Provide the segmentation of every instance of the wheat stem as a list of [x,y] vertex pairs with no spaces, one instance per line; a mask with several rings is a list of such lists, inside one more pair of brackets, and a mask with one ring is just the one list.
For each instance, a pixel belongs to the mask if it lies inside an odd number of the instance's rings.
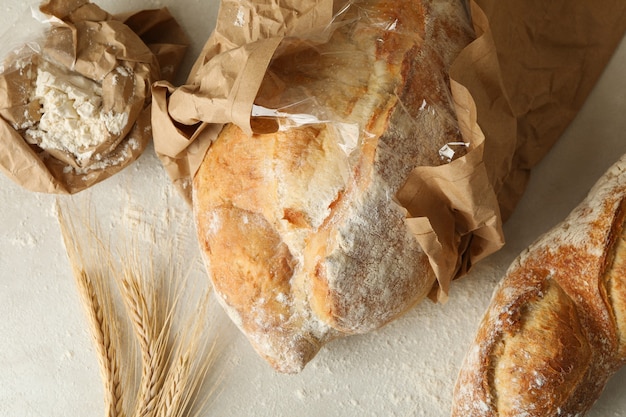
[[108,296],[104,288],[104,277],[96,273],[93,277],[80,267],[80,259],[84,259],[84,255],[76,246],[72,237],[75,231],[72,225],[68,224],[61,214],[59,218],[63,238],[72,267],[74,277],[88,321],[95,347],[105,394],[105,417],[124,417],[123,408],[123,399],[121,393],[121,381],[118,364],[117,349],[114,342],[115,321],[110,315],[110,303],[106,303]]

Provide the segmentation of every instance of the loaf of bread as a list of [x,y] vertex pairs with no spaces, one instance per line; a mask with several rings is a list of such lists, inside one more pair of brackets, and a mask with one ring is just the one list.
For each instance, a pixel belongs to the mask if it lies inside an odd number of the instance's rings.
[[209,274],[222,304],[261,356],[280,372],[299,372],[324,344],[337,336],[369,332],[393,320],[428,294],[436,279],[427,257],[405,223],[406,212],[393,198],[415,166],[437,166],[446,162],[438,153],[446,144],[462,141],[450,95],[447,70],[455,57],[473,38],[463,0],[361,0],[337,4],[337,13],[326,39],[286,39],[271,64],[256,98],[252,123],[256,133],[250,137],[235,125],[226,125],[208,151],[193,181],[193,204],[199,239]]
[[458,417],[517,416],[538,417],[561,416],[582,416],[596,401],[610,376],[623,364],[626,358],[626,175],[626,155],[607,171],[590,192],[586,199],[560,224],[541,237],[515,260],[496,290],[473,343],[466,356],[455,387],[452,415]]

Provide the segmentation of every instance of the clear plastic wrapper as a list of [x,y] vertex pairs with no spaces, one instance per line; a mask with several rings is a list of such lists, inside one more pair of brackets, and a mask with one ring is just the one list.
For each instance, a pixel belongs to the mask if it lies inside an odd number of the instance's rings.
[[[61,194],[78,192],[114,174],[132,162],[141,154],[152,137],[150,122],[150,83],[162,78],[161,67],[169,61],[171,78],[177,68],[187,47],[186,38],[180,29],[164,36],[157,52],[140,37],[141,27],[132,27],[89,2],[49,1],[23,15],[15,24],[22,30],[8,30],[2,37],[0,81],[3,87],[0,96],[0,167],[14,181],[32,191]],[[166,9],[146,12],[152,14],[149,24],[160,23],[170,25],[175,22]],[[123,17],[134,24],[142,11]]]

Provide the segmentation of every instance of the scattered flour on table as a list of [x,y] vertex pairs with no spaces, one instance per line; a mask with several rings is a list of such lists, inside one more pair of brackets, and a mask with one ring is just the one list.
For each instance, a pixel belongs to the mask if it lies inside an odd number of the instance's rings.
[[14,235],[9,237],[8,239],[11,244],[16,247],[27,247],[32,248],[37,245],[37,240],[36,236],[31,233],[21,233],[18,235]]

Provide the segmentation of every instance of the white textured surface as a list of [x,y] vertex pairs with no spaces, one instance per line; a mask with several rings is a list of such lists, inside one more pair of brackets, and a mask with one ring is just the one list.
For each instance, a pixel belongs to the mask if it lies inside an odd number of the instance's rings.
[[[221,338],[228,348],[222,359],[225,371],[219,394],[212,403],[207,416],[433,416],[447,416],[457,370],[495,285],[514,257],[540,234],[565,217],[578,203],[598,177],[626,151],[626,77],[626,46],[624,42],[581,113],[546,159],[535,169],[532,182],[515,215],[506,226],[507,247],[477,266],[468,277],[454,284],[449,302],[444,306],[425,302],[382,330],[366,335],[342,339],[327,346],[299,376],[278,375],[260,360],[219,309],[215,313],[220,324]],[[0,175],[0,416],[99,416],[103,414],[101,385],[93,349],[63,247],[54,212],[55,197],[27,192]],[[116,176],[68,200],[91,200],[103,215],[100,222],[114,233],[144,217],[158,223],[167,220],[167,212],[183,216],[187,209],[170,184],[150,147],[138,162]],[[97,4],[112,12],[168,6],[193,39],[193,48],[188,57],[187,70],[213,28],[218,0],[102,0]],[[589,417],[609,417],[626,415],[626,369],[614,377]],[[34,1],[0,0],[0,29],[7,26]]]

